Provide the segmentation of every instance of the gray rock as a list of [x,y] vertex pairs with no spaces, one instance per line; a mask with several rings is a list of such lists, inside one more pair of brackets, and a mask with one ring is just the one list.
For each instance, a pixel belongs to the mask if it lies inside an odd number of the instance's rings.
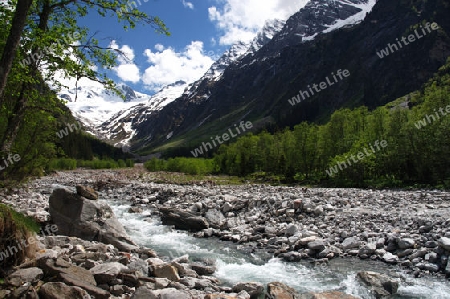
[[381,249],[384,248],[385,239],[384,238],[380,238],[378,239],[377,239],[376,243],[376,247],[377,249]]
[[382,259],[387,263],[393,264],[397,263],[399,259],[397,255],[393,255],[392,253],[388,252],[387,253],[383,255]]
[[128,213],[134,213],[139,214],[143,212],[143,209],[140,207],[133,206],[128,209]]
[[238,293],[242,291],[246,291],[251,297],[256,297],[264,293],[264,286],[262,283],[254,282],[247,282],[245,283],[238,283],[234,285],[232,289],[234,293],[235,292]]
[[93,188],[85,186],[78,185],[77,184],[76,189],[77,194],[90,200],[97,200],[98,198],[98,194]]
[[376,250],[377,247],[375,243],[370,243],[361,247],[359,251],[359,256],[364,256],[362,255],[369,256],[370,256],[374,254]]
[[413,239],[409,238],[404,238],[399,240],[397,246],[401,249],[406,249],[413,248],[415,244],[415,241]]
[[424,245],[425,247],[430,248],[434,248],[438,247],[439,243],[438,245],[438,242],[434,241],[427,241]]
[[430,271],[431,272],[438,272],[439,270],[439,266],[435,264],[431,263],[425,263],[423,269],[426,270]]
[[285,231],[285,235],[288,237],[294,236],[298,231],[298,229],[297,225],[293,224],[292,224],[288,226],[287,227]]
[[209,224],[206,219],[202,217],[188,211],[178,209],[169,207],[162,207],[158,210],[161,212],[161,220],[164,225],[174,225],[177,229],[193,231],[197,232],[198,231],[209,228]]
[[322,205],[319,205],[315,207],[313,212],[315,212],[313,213],[317,216],[323,215],[324,213],[324,209]]
[[342,246],[344,250],[346,250],[354,248],[358,248],[360,246],[361,242],[360,240],[354,237],[348,237],[342,242]]
[[230,203],[227,202],[226,201],[222,207],[222,211],[223,213],[227,213],[231,211],[232,211],[233,207]]
[[29,283],[33,284],[38,281],[44,276],[44,272],[39,268],[35,267],[31,267],[31,268],[20,269],[14,272],[7,277],[7,280],[8,284],[17,287],[21,286],[25,283]]
[[79,299],[83,299],[90,298],[89,294],[84,290],[79,287],[69,286],[61,282],[48,282],[41,286],[39,292],[40,298],[47,299],[59,299],[64,298]]
[[105,203],[101,203],[97,201],[87,200],[80,196],[71,192],[66,189],[55,189],[50,197],[49,204],[49,210],[53,221],[58,227],[58,233],[62,235],[75,236],[88,241],[98,241],[113,245],[120,250],[128,252],[137,250],[139,248],[129,237],[109,206]]
[[410,249],[405,249],[397,251],[396,254],[399,258],[402,258],[412,254],[414,251],[413,249],[409,248]]
[[319,251],[319,252],[325,249],[325,244],[323,240],[317,240],[310,242],[307,244],[308,248],[315,251]]
[[384,296],[388,296],[397,293],[398,288],[400,284],[395,280],[386,275],[374,272],[364,271],[366,272],[359,272],[356,277],[365,284],[372,292],[376,298],[383,298]]
[[43,270],[46,276],[60,276],[64,273],[65,277],[69,276],[78,281],[91,285],[96,286],[97,284],[95,279],[93,275],[90,271],[78,266],[73,265],[66,261],[61,258],[55,260],[49,259],[44,259],[38,260],[38,267]]
[[439,246],[443,248],[448,251],[450,251],[450,238],[446,237],[441,237],[438,241]]
[[191,269],[195,271],[200,275],[212,275],[216,271],[216,267],[214,265],[208,266],[210,265],[205,265],[201,263],[197,262],[190,264]]
[[89,271],[93,274],[97,284],[107,284],[112,280],[117,277],[117,275],[123,271],[126,271],[128,268],[122,264],[117,262],[110,262],[106,263],[100,264],[90,269]]
[[218,229],[224,228],[224,227],[226,224],[227,219],[225,217],[219,210],[214,209],[210,209],[205,213],[205,217],[208,222],[210,227]]
[[138,275],[139,276],[148,276],[149,270],[149,266],[147,262],[141,259],[136,259],[132,261],[127,265],[128,269],[135,271]]
[[156,295],[147,287],[146,286],[142,286],[138,288],[137,288],[135,292],[132,296],[131,299],[157,299]]

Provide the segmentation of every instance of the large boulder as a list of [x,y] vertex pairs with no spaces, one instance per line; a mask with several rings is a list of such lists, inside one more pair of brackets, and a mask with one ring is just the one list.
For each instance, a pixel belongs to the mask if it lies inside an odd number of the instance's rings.
[[188,211],[178,210],[174,208],[162,207],[158,210],[161,212],[161,220],[164,225],[174,225],[176,229],[192,231],[200,231],[209,228],[209,224],[206,219],[193,213]]
[[97,241],[108,244],[111,244],[120,250],[129,252],[138,250],[139,248],[129,237],[109,206],[105,203],[97,201],[89,200],[64,188],[59,188],[54,190],[50,197],[49,204],[49,210],[52,220],[58,227],[58,233],[62,235],[73,236],[90,241]]
[[395,280],[386,275],[375,272],[367,271],[357,273],[357,278],[365,284],[377,299],[385,297],[397,293],[399,285],[398,281]]

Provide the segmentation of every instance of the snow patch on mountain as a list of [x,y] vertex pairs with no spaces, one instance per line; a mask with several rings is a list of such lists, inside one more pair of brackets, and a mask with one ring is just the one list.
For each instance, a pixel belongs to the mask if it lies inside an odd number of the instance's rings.
[[323,33],[327,33],[339,28],[341,28],[348,25],[352,25],[357,24],[364,20],[365,16],[370,12],[375,4],[376,4],[377,0],[368,0],[367,3],[353,4],[354,7],[361,9],[361,12],[358,13],[349,17],[349,18],[342,20],[338,20],[332,25],[327,28],[329,29],[324,30]]

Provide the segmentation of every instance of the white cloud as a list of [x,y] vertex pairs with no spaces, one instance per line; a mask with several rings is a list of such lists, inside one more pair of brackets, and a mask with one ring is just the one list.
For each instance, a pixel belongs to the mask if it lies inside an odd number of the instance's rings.
[[182,2],[185,8],[194,9],[194,7],[193,3],[189,2],[185,0],[182,0]]
[[305,6],[308,0],[300,0],[296,1],[288,0],[273,0],[269,1],[253,0],[215,0],[220,4],[226,2],[221,9],[216,6],[209,7],[209,19],[216,23],[217,27],[224,31],[219,41],[221,45],[230,45],[238,41],[248,41],[252,40],[258,30],[262,28],[267,19],[278,19],[285,20],[295,13],[301,8]]
[[[199,41],[194,41],[181,52],[177,52],[172,48],[166,48],[162,51],[157,52],[153,52],[149,49],[144,50],[144,54],[152,65],[146,69],[142,78],[143,82],[149,90],[157,91],[163,86],[174,82],[180,80],[190,83],[200,78],[209,68],[213,64],[214,60],[206,55],[205,54],[203,48],[203,42]],[[159,46],[157,50],[161,49]]]
[[157,44],[153,47],[158,51],[161,52],[164,50],[164,46],[161,44]]
[[117,59],[118,61],[118,66],[113,69],[119,78],[126,82],[131,82],[136,83],[140,81],[140,72],[138,67],[133,61],[135,57],[134,50],[127,45],[124,45],[121,47],[113,40],[110,45],[111,48],[120,50],[123,54],[119,54]]

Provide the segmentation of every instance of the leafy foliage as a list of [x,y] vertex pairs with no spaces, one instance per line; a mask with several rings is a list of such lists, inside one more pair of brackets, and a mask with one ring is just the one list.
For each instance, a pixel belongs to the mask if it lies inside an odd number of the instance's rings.
[[194,158],[187,158],[179,157],[177,158],[172,158],[167,160],[163,160],[155,158],[153,158],[144,164],[147,170],[154,172],[159,171],[179,172],[194,175],[202,175],[214,173],[216,170],[216,165],[212,159]]

